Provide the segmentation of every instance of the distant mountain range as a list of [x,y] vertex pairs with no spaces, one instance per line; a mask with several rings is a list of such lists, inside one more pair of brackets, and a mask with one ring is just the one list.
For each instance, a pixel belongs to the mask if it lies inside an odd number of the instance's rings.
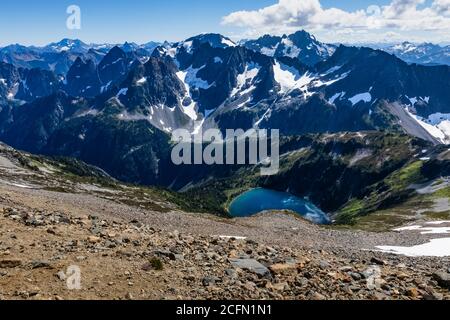
[[414,63],[426,65],[450,65],[450,45],[446,46],[442,46],[430,43],[415,44],[408,42],[403,42],[403,43],[392,45],[387,46],[383,45],[375,45],[374,47],[385,51],[395,55],[401,59],[409,63]]
[[[0,61],[24,68],[38,68],[65,75],[78,57],[91,60],[98,64],[108,51],[117,46],[127,53],[133,53],[141,59],[145,59],[152,55],[154,49],[161,46],[168,47],[173,46],[170,42],[161,43],[152,41],[141,45],[134,43],[126,42],[122,44],[87,44],[79,40],[65,39],[42,47],[15,44],[0,48]],[[304,64],[311,66],[330,57],[334,52],[338,45],[322,43],[312,35],[304,31],[299,31],[290,35],[276,36],[266,35],[254,40],[245,40],[235,43],[230,39],[218,34],[205,34],[195,37],[200,41],[207,41],[214,47],[234,46],[239,45],[275,58],[286,57],[295,58]],[[378,44],[366,45],[370,47],[382,50],[395,55],[406,62],[427,65],[450,65],[450,46],[441,46],[429,43],[415,44],[408,42],[390,45]],[[193,39],[188,39],[187,42]]]
[[[50,44],[43,47],[38,47],[32,46],[28,47],[17,44],[7,46],[0,49],[0,61],[11,64],[15,66],[29,69],[36,68],[55,72],[57,74],[65,75],[78,57],[91,60],[97,65],[109,51],[116,45],[106,44],[87,44],[79,40],[64,39],[59,42]],[[139,57],[144,59],[150,56],[154,49],[161,44],[152,42],[142,45],[127,42],[118,46],[128,53],[133,52]]]
[[427,66],[407,63],[390,53],[365,47],[335,46],[322,44],[304,31],[288,36],[263,38],[238,44],[220,34],[202,34],[177,43],[150,43],[144,46],[128,43],[119,46],[99,45],[86,45],[80,41],[65,40],[42,48],[28,48],[17,45],[1,49],[0,76],[0,139],[16,148],[43,154],[75,157],[100,167],[119,179],[148,184],[183,185],[179,172],[170,162],[170,133],[176,128],[187,128],[193,133],[205,128],[233,129],[278,128],[283,136],[317,133],[357,132],[369,130],[410,134],[435,144],[450,143],[450,66]]

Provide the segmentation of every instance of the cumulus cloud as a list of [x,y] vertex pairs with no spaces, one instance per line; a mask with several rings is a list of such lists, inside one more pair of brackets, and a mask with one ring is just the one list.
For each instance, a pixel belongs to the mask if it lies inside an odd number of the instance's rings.
[[450,0],[435,0],[432,6],[433,10],[439,14],[450,17]]
[[[258,35],[265,33],[274,33],[278,34],[304,28],[312,31],[317,30],[324,30],[331,31],[346,30],[352,33],[363,31],[367,34],[377,34],[376,30],[392,31],[405,33],[415,31],[419,31],[422,35],[424,31],[434,31],[440,36],[450,31],[450,0],[434,0],[429,6],[425,0],[393,0],[390,4],[383,6],[372,5],[367,8],[350,12],[339,8],[324,8],[318,0],[278,0],[278,3],[258,10],[234,12],[222,18],[222,24],[245,28],[247,36]],[[448,42],[450,39],[443,39]]]

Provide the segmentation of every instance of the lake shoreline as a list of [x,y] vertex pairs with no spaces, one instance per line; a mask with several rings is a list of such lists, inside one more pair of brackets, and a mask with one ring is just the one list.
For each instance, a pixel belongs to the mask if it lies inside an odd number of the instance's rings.
[[265,211],[290,211],[314,223],[321,224],[330,224],[330,220],[327,214],[306,199],[298,197],[288,192],[282,192],[265,188],[253,188],[241,194],[231,201],[228,210],[231,216],[235,218],[240,217],[247,217],[255,215]]

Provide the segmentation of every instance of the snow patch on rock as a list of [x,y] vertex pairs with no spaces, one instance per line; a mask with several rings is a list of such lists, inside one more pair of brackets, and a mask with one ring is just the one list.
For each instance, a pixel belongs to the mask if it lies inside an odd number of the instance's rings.
[[[243,94],[247,93],[251,91],[256,87],[254,86],[250,86],[249,88],[245,89],[246,86],[253,83],[254,80],[258,74],[260,70],[261,69],[259,65],[255,63],[251,63],[246,65],[244,72],[238,75],[237,78],[237,83],[236,87],[232,90],[231,95],[231,96],[235,96],[239,93]],[[245,92],[241,92],[244,88]]]
[[426,119],[414,114],[406,107],[406,112],[422,127],[431,135],[439,141],[444,144],[450,144],[450,114],[435,113],[431,115]]
[[120,89],[117,95],[117,97],[121,96],[122,95],[126,95],[128,91],[128,88],[123,88],[121,89]]
[[196,109],[196,104],[195,102],[190,95],[190,85],[187,80],[186,78],[189,72],[185,71],[180,71],[176,73],[177,76],[184,85],[185,87],[186,93],[186,97],[185,95],[184,99],[190,99],[191,103],[187,106],[183,106],[183,112],[190,118],[194,121],[198,119],[198,115]]
[[302,75],[298,72],[295,68],[287,66],[277,61],[273,67],[274,71],[275,81],[280,84],[281,88],[281,93],[287,93],[295,89],[301,89],[306,94],[308,90],[308,85],[315,79],[313,75],[308,72]]
[[146,77],[142,77],[142,78],[136,81],[137,86],[138,85],[142,85],[147,82],[147,78]]
[[411,257],[445,257],[450,256],[450,238],[442,238],[440,239],[433,239],[429,242],[424,244],[410,247],[394,246],[377,246],[377,250],[378,249],[384,252],[389,253],[403,255]]
[[353,106],[362,101],[366,103],[367,103],[372,101],[372,97],[370,93],[369,92],[365,92],[365,93],[356,94],[356,95],[348,99],[352,104]]
[[338,99],[343,98],[345,96],[345,92],[340,92],[335,94],[327,101],[331,104],[335,104],[333,103]]

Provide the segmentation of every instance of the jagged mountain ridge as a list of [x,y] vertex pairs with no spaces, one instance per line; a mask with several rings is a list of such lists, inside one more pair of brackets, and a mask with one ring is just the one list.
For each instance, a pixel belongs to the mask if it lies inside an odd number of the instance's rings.
[[[50,70],[38,73],[35,87],[20,106],[20,88],[30,71],[3,63],[0,70],[2,109],[0,113],[0,138],[15,147],[40,153],[73,156],[103,168],[117,177],[133,182],[170,184],[163,158],[168,156],[162,150],[170,150],[170,132],[182,126],[194,132],[201,128],[215,127],[221,129],[278,128],[283,135],[348,131],[379,130],[404,131],[435,143],[447,142],[446,128],[449,100],[450,69],[444,66],[428,67],[408,64],[392,55],[374,49],[340,46],[330,58],[311,67],[301,63],[297,58],[286,57],[274,58],[232,43],[219,36],[201,35],[176,44],[166,44],[155,49],[152,57],[142,60],[133,52],[127,52],[114,46],[99,63],[79,57],[71,67],[66,79],[60,78],[54,88]],[[434,130],[441,124],[445,125],[438,135]],[[107,146],[99,155],[98,146]],[[434,120],[437,125],[427,124],[428,119]]]
[[[270,97],[274,91],[291,93],[302,88],[296,88],[299,84],[295,81],[299,73],[308,72],[312,74],[317,71],[289,61],[288,57],[280,58],[278,62],[267,58],[263,55],[257,56],[240,47],[230,46],[223,48],[218,47],[212,48],[205,43],[211,43],[204,34],[198,38],[193,38],[162,53],[157,49],[155,56],[170,56],[178,65],[180,70],[178,76],[185,84],[191,96],[184,100],[195,100],[198,104],[197,110],[205,116],[236,96],[236,91],[243,90],[246,94],[251,93],[255,96],[243,101],[246,104],[258,103],[262,99]],[[126,76],[132,61],[133,57],[127,57],[123,50],[114,47],[100,63],[97,71],[91,59],[84,62],[82,58],[78,58],[69,70],[67,82],[69,94],[73,95],[94,96],[107,90],[111,84],[119,84]],[[340,79],[330,79],[330,73],[336,77],[344,76],[344,73],[336,74],[339,69],[336,62],[328,62],[329,70],[316,70],[326,73],[314,78],[303,79],[311,82],[317,87],[338,82],[343,87],[350,86]],[[333,102],[342,100],[343,96],[335,97],[335,93],[327,98]],[[375,98],[399,98],[390,96],[385,93]],[[409,98],[416,93],[404,93]],[[81,69],[81,75],[73,71],[77,69]],[[442,111],[440,104],[434,109]],[[289,79],[283,83],[284,78],[289,77],[294,79]],[[198,119],[198,116],[191,116],[192,119]],[[420,112],[419,116],[428,115]],[[276,87],[281,85],[281,91]],[[419,97],[429,97],[424,94]],[[323,65],[317,67],[324,69]],[[107,68],[113,68],[110,72]],[[325,82],[323,78],[329,78]],[[306,83],[311,87],[311,83]]]
[[293,34],[280,36],[265,35],[255,40],[248,40],[243,42],[242,45],[248,48],[276,58],[285,57],[295,58],[305,64],[312,66],[319,62],[327,59],[332,55],[336,47],[334,45],[321,43],[312,35],[305,31],[301,30]]
[[71,66],[78,57],[83,57],[86,59],[92,59],[97,63],[102,59],[105,54],[104,52],[94,49],[90,49],[84,52],[70,51],[72,50],[64,51],[65,50],[59,51],[57,49],[45,50],[41,50],[40,48],[30,47],[26,47],[18,45],[12,45],[0,49],[0,61],[11,64],[17,67],[30,69],[35,68],[39,68],[45,70],[54,72],[57,74],[65,75]]
[[73,63],[79,58],[86,60],[91,60],[98,64],[111,49],[117,46],[126,52],[144,60],[148,58],[156,47],[161,44],[153,41],[142,45],[138,45],[134,43],[115,44],[88,44],[76,39],[62,39],[61,41],[52,43],[42,47],[32,46],[27,47],[17,44],[7,46],[0,49],[0,61],[14,65],[14,66],[28,69],[37,68],[55,72],[57,74],[66,75]]

